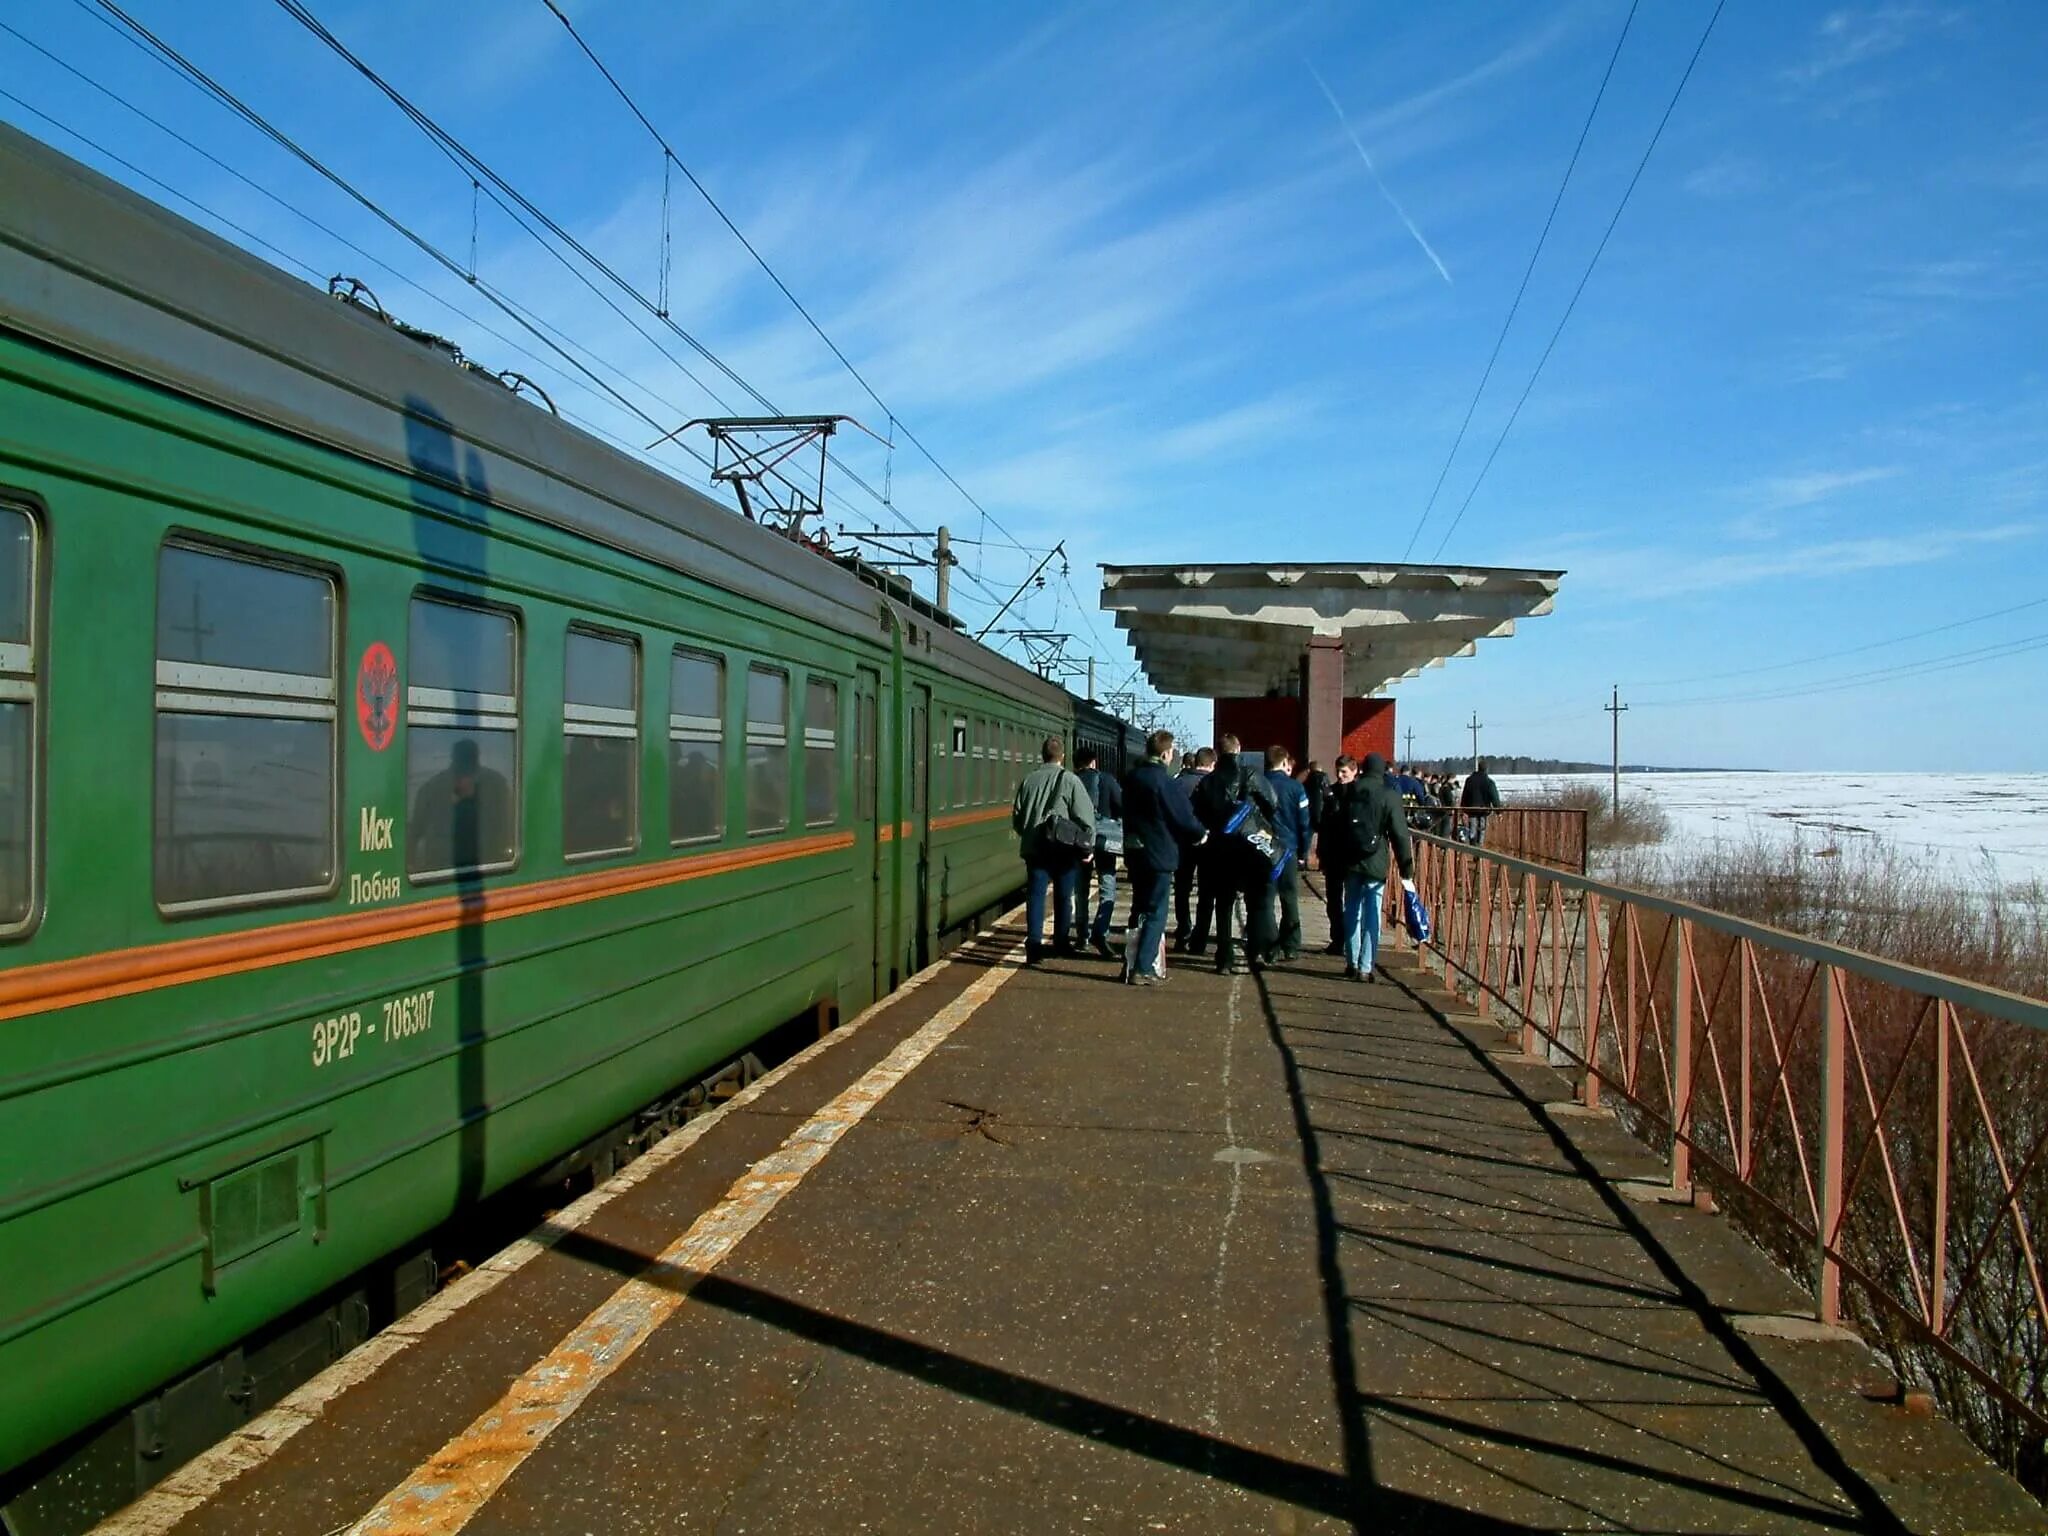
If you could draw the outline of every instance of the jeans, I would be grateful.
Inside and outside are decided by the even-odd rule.
[[[1274,890],[1278,900],[1279,914],[1277,934],[1273,948],[1275,953],[1300,951],[1302,943],[1302,930],[1299,906],[1299,865],[1291,858],[1288,865],[1274,884]]]
[[[1116,854],[1098,853],[1078,868],[1073,907],[1073,923],[1076,936],[1085,935],[1097,941],[1105,941],[1110,927],[1117,893]],[[1091,927],[1090,914],[1090,871],[1095,875],[1095,905]]]
[[[1159,970],[1173,879],[1172,873],[1135,860],[1128,866],[1133,898],[1128,926],[1136,933],[1135,968],[1140,972]]]
[[[1384,880],[1369,880],[1360,872],[1348,872],[1344,879],[1344,939],[1347,964],[1363,973],[1374,969],[1380,937],[1385,887]]]
[[[1077,863],[1068,858],[1056,864],[1027,863],[1027,960],[1037,960],[1043,953],[1042,933],[1049,887],[1053,894],[1054,947],[1064,947],[1069,941],[1075,887],[1079,871]]]

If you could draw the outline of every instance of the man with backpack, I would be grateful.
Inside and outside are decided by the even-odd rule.
[[[1343,870],[1343,927],[1347,980],[1374,982],[1389,851],[1392,847],[1405,886],[1412,890],[1413,854],[1407,824],[1397,795],[1385,785],[1385,759],[1373,752],[1361,766],[1347,755],[1337,759],[1337,782],[1325,814],[1323,833],[1324,867],[1327,873],[1334,864]]]
[[[1280,909],[1276,942],[1268,959],[1289,962],[1300,957],[1302,937],[1299,903],[1300,865],[1308,854],[1312,833],[1312,806],[1308,791],[1293,775],[1292,753],[1284,745],[1275,744],[1267,749],[1265,778],[1274,790],[1277,806],[1274,828],[1287,857],[1273,885]]]
[[[1227,733],[1218,739],[1216,764],[1194,793],[1194,812],[1211,838],[1211,850],[1204,863],[1204,876],[1215,885],[1218,972],[1259,970],[1273,942],[1273,862],[1269,854],[1278,842],[1272,827],[1279,811],[1277,797],[1258,767],[1242,760],[1239,738]],[[1232,948],[1233,903],[1240,896],[1246,903],[1245,953],[1240,956]]]
[[[1092,855],[1083,858],[1077,875],[1073,922],[1076,936],[1087,935],[1097,953],[1105,959],[1117,958],[1107,941],[1117,890],[1117,859],[1123,848],[1123,792],[1117,780],[1099,768],[1099,754],[1094,747],[1082,746],[1075,753],[1076,773],[1087,793],[1094,813],[1095,845]],[[1092,867],[1097,891],[1092,927],[1089,920],[1090,877]]]
[[[1038,965],[1043,957],[1042,934],[1048,889],[1053,892],[1054,951],[1067,954],[1077,947],[1068,933],[1081,859],[1094,850],[1094,810],[1082,781],[1064,766],[1065,746],[1060,736],[1047,736],[1042,747],[1043,763],[1021,781],[1013,801],[1013,824],[1027,872],[1026,965]]]
[[[1173,948],[1175,952],[1200,953],[1206,948],[1214,903],[1212,884],[1200,872],[1207,851],[1206,847],[1186,850],[1173,877],[1174,920]],[[1212,747],[1204,746],[1187,753],[1173,783],[1192,807],[1194,793],[1214,768],[1216,753]],[[1195,900],[1199,880],[1200,898]]]

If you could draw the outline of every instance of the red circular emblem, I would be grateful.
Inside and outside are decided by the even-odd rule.
[[[357,718],[363,739],[372,751],[381,752],[389,746],[395,731],[398,682],[395,660],[389,647],[382,642],[374,642],[365,650],[358,668],[356,687]]]

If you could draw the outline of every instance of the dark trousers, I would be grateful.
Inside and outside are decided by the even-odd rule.
[[[1174,940],[1184,943],[1194,931],[1190,906],[1196,886],[1198,853],[1197,849],[1183,849],[1180,866],[1172,874],[1172,887],[1174,918]]]
[[[1299,952],[1302,944],[1302,931],[1299,902],[1300,871],[1297,863],[1291,859],[1277,881],[1273,882],[1273,890],[1278,902],[1279,916],[1273,948],[1275,952]]]
[[[1320,872],[1332,944],[1341,947],[1344,931],[1344,871],[1325,863]]]
[[[1053,896],[1054,947],[1065,947],[1070,941],[1069,925],[1073,914],[1074,893],[1078,875],[1078,863],[1069,856],[1054,863],[1027,862],[1027,960],[1035,960],[1043,954],[1042,933],[1049,889]]]
[[[1275,926],[1273,904],[1273,881],[1257,876],[1247,881],[1231,881],[1212,877],[1207,884],[1214,887],[1215,917],[1217,937],[1217,963],[1220,968],[1231,959],[1234,897],[1243,896],[1247,910],[1246,955],[1253,963],[1261,963],[1273,944]]]
[[[1168,872],[1156,869],[1147,863],[1133,859],[1126,864],[1132,891],[1129,925],[1137,932],[1135,964],[1138,971],[1155,971],[1158,967],[1166,928],[1168,898],[1172,888],[1172,877]]]

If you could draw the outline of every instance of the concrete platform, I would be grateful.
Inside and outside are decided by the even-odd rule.
[[[1557,1113],[1566,1085],[1545,1066],[1500,1055],[1500,1033],[1460,1012],[1402,955],[1377,985],[1348,984],[1326,958],[1235,979],[1176,964],[1165,987],[1124,988],[1094,959],[1017,970],[1015,930],[999,930],[713,1125],[497,1277],[471,1276],[371,1362],[350,1363],[103,1530],[335,1536],[406,1484],[428,1491],[376,1530],[493,1533],[1633,1530],[1644,1531],[2048,1531],[2040,1507],[1943,1424],[1872,1400],[1884,1374],[1860,1344],[1768,1337],[1735,1320],[1802,1311],[1806,1300],[1715,1214],[1625,1198],[1620,1183],[1659,1177],[1658,1162],[1605,1116]],[[614,1334],[576,1360],[578,1398],[545,1431],[473,1432],[479,1418],[635,1275],[671,1308],[628,1356]],[[705,1271],[649,1264],[733,1193],[775,1185],[779,1202]],[[905,1043],[952,1021],[958,1026],[848,1129],[819,1132],[812,1117]],[[838,1136],[794,1183],[787,1149]]]

